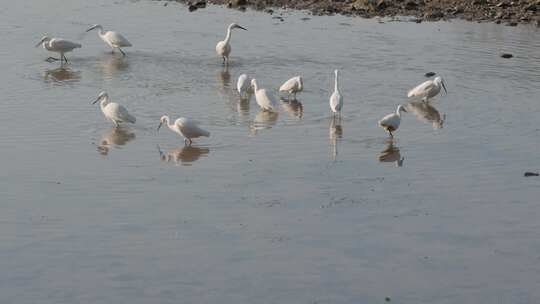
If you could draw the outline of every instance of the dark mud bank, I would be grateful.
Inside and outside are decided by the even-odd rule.
[[[208,4],[224,5],[228,7],[243,10],[249,8],[266,11],[272,13],[274,8],[307,10],[315,15],[325,15],[338,14],[371,18],[378,16],[382,17],[401,16],[413,16],[418,23],[424,20],[433,21],[460,18],[472,21],[501,23],[514,26],[520,23],[531,23],[540,26],[540,0],[517,0],[513,1],[507,0],[207,0],[175,0],[185,4],[192,11],[203,8]]]

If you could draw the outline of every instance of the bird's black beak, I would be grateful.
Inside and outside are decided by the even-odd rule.
[[[162,125],[162,123],[161,121],[157,128],[157,131],[158,133]]]
[[[102,98],[100,97],[99,97],[94,101],[91,103],[94,104],[100,100]]]
[[[447,90],[445,86],[444,81],[441,82],[441,83],[445,92],[445,94],[447,94]]]
[[[43,44],[43,40],[40,41],[40,42],[35,45],[35,47],[38,47],[42,45]]]
[[[238,28],[242,29],[247,31],[247,29],[241,26],[237,25]]]

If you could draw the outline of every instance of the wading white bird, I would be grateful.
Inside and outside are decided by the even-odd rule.
[[[399,127],[401,120],[401,112],[407,112],[407,110],[402,105],[398,105],[396,112],[394,113],[389,114],[385,116],[378,122],[379,126],[386,130],[388,132],[392,138],[393,136],[392,132],[396,131]]]
[[[339,71],[337,69],[334,71],[335,75],[335,84],[334,91],[330,98],[329,103],[330,103],[330,107],[333,113],[341,113],[341,111],[343,104],[343,98],[341,94],[340,93],[338,85],[338,75]]]
[[[197,122],[193,120],[182,117],[178,118],[173,124],[170,123],[170,119],[168,115],[165,115],[160,118],[160,123],[157,129],[158,131],[164,123],[173,131],[184,137],[184,143],[191,146],[193,138],[197,138],[202,136],[207,137],[211,136],[209,132],[199,127]]]
[[[409,98],[413,97],[421,99],[427,102],[431,98],[437,95],[441,90],[441,86],[444,90],[446,94],[447,92],[443,79],[439,76],[432,80],[428,80],[419,85],[408,92],[408,96]]]
[[[296,76],[286,81],[279,89],[280,92],[287,92],[289,95],[289,99],[291,94],[295,100],[296,98],[296,93],[301,92],[303,89],[303,81],[301,76]]]
[[[277,108],[277,102],[273,95],[270,93],[266,91],[266,89],[259,88],[256,79],[252,79],[251,81],[251,85],[253,88],[255,94],[255,98],[257,103],[261,108],[262,110],[267,111],[275,111]]]
[[[101,39],[108,45],[112,48],[112,53],[114,53],[114,49],[118,49],[122,53],[123,57],[125,54],[121,48],[124,47],[131,47],[132,45],[125,37],[118,33],[114,31],[104,31],[102,26],[98,24],[95,24],[85,32],[88,32],[94,29],[99,29],[98,34]]]
[[[231,51],[230,41],[231,37],[231,33],[232,29],[239,28],[247,31],[247,29],[235,23],[233,23],[228,26],[226,35],[225,40],[217,42],[216,49],[217,54],[223,58],[223,64],[227,64],[228,66],[229,59],[229,55]]]
[[[36,44],[36,48],[43,44],[44,49],[52,52],[56,52],[60,54],[60,59],[55,58],[51,57],[47,58],[47,60],[61,60],[59,61],[65,60],[66,64],[68,61],[66,57],[65,58],[65,53],[70,52],[76,48],[81,48],[81,44],[69,41],[64,39],[58,38],[52,38],[47,36],[43,36],[40,42]]]
[[[100,107],[105,117],[113,122],[114,126],[117,127],[119,126],[119,123],[127,122],[132,123],[136,123],[136,118],[130,114],[128,112],[126,108],[119,104],[114,102],[109,102],[109,95],[104,91],[99,94],[97,98],[92,104],[94,104],[100,100]]]
[[[240,96],[241,99],[246,98],[249,96],[251,88],[250,81],[247,75],[245,74],[243,74],[239,76],[237,83],[237,90]]]

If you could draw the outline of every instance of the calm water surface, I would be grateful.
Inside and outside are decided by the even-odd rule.
[[[2,1],[0,62],[2,90],[0,157],[0,303],[383,303],[388,296],[396,303],[540,303],[540,225],[540,179],[522,177],[525,171],[540,171],[540,100],[540,34],[537,28],[522,26],[515,28],[457,21],[419,24],[338,17],[307,17],[302,12],[286,13],[284,23],[260,12],[240,12],[212,7],[192,13],[175,3],[144,1]],[[240,104],[234,90],[236,79],[243,72],[256,77],[264,88],[274,89],[291,76],[302,73],[306,87],[297,104],[283,104],[276,115],[260,112],[254,101]],[[446,80],[449,93],[428,105],[410,103],[394,142],[377,126],[377,120],[403,102],[407,90],[424,79],[424,72],[438,71]],[[166,129],[156,133],[160,115],[167,114],[198,119],[213,135],[185,148],[181,138]],[[113,100],[124,104],[137,118],[137,125],[114,131],[97,106],[90,104],[101,90],[107,90]],[[71,63],[65,67],[44,61],[50,54],[34,46],[44,33],[82,42],[83,48],[67,55]],[[95,32],[81,34],[94,22],[119,31],[133,43],[126,58],[111,54]],[[231,66],[225,71],[214,52],[215,43],[224,37],[226,24],[236,21],[250,30],[233,32]],[[335,68],[341,69],[345,116],[339,125],[332,121],[328,106]],[[508,61],[498,56],[504,51],[516,55]]]

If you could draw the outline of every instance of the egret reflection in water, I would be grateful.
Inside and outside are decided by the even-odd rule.
[[[303,106],[301,102],[295,99],[293,99],[289,100],[282,97],[283,98],[280,98],[282,108],[293,118],[300,119],[298,120],[302,119],[303,115]]]
[[[252,135],[256,135],[258,130],[266,129],[270,129],[271,127],[275,125],[279,115],[277,112],[260,110],[261,111],[257,112],[250,126],[250,130]]]
[[[380,152],[378,157],[380,162],[395,162],[396,167],[400,167],[403,165],[404,157],[401,156],[400,150],[398,147],[394,146],[394,140],[392,139],[388,139],[385,144],[386,144],[385,149]]]
[[[104,75],[109,77],[117,75],[122,72],[126,71],[129,67],[128,57],[109,56],[105,56],[101,58],[99,64],[101,68]]]
[[[231,76],[228,70],[228,66],[224,66],[223,68],[219,70],[217,76],[218,80],[223,88],[230,88]]]
[[[205,147],[189,146],[179,146],[175,148],[169,150],[165,152],[160,149],[159,144],[157,147],[161,160],[165,162],[173,162],[177,165],[181,165],[188,166],[192,163],[198,160],[201,156],[205,156],[209,154],[210,149]]]
[[[136,137],[135,133],[126,128],[120,127],[118,128],[111,128],[107,129],[103,132],[99,141],[97,147],[98,152],[103,155],[108,155],[111,145],[122,146],[135,139]]]
[[[81,72],[79,71],[74,71],[69,68],[62,66],[61,67],[53,69],[49,69],[45,70],[43,74],[43,78],[45,81],[60,82],[74,81],[79,81],[81,78]]]
[[[444,121],[445,119],[445,115],[441,116],[438,110],[429,102],[417,101],[413,101],[406,105],[407,111],[414,113],[418,120],[424,122],[432,123],[432,125],[434,130],[443,128]]]
[[[338,140],[340,140],[343,136],[343,129],[341,121],[341,117],[333,116],[330,123],[329,128],[329,139],[331,143],[332,147],[332,158],[334,161],[337,160],[338,150]]]

